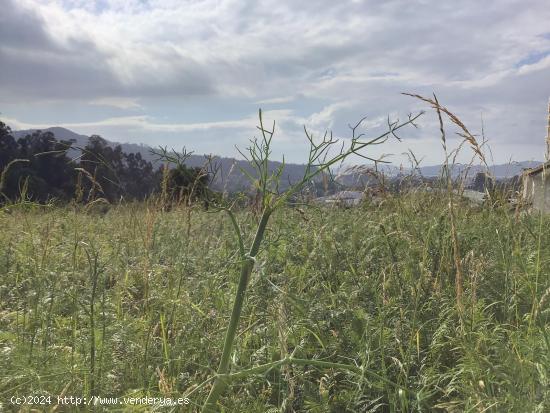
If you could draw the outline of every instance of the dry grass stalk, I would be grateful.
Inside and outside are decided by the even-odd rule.
[[[454,259],[456,271],[455,276],[455,283],[457,308],[461,311],[463,307],[462,304],[462,262],[461,262],[456,225],[455,220],[454,204],[451,177],[449,169],[446,142],[446,136],[441,111],[442,113],[441,107],[434,93],[434,104],[438,117],[441,135],[444,147],[446,157],[445,161],[447,184],[448,203],[451,225],[451,233]],[[448,111],[444,113],[449,113]]]
[[[486,159],[481,147],[476,138],[467,128],[464,124],[459,118],[446,108],[440,105],[434,93],[434,99],[427,98],[416,94],[404,93],[402,94],[413,97],[421,100],[428,103],[437,111],[439,116],[441,113],[445,113],[452,122],[460,128],[463,132],[457,132],[458,135],[465,139],[466,142],[468,143],[475,154],[487,168],[488,166]]]
[[[13,160],[9,162],[3,170],[0,176],[0,194],[1,194],[5,187],[6,180],[7,178],[7,174],[12,166],[16,164],[17,163],[24,163],[31,162],[27,159],[13,159]]]
[[[96,188],[101,194],[105,194],[104,193],[103,189],[100,183],[96,180],[97,166],[96,168],[93,176],[90,172],[83,168],[75,168],[75,170],[85,175],[92,184],[92,185],[90,189],[88,197],[88,201],[92,201],[94,199]]]
[[[445,107],[440,104],[435,94],[433,95],[433,99],[424,97],[417,94],[403,93],[405,95],[410,96],[430,104],[437,112],[442,142],[445,153],[445,169],[447,186],[449,213],[450,217],[453,254],[454,261],[456,269],[455,280],[457,306],[461,311],[463,307],[462,299],[463,289],[463,272],[457,233],[453,196],[452,179],[449,167],[449,154],[447,148],[446,134],[444,129],[443,118],[442,114],[444,114],[462,131],[457,133],[463,140],[454,152],[452,163],[454,164],[458,155],[464,144],[468,144],[474,153],[468,168],[473,164],[475,157],[478,157],[485,167],[487,173],[490,174],[486,158],[481,148],[485,143],[485,137],[481,144],[458,117]]]

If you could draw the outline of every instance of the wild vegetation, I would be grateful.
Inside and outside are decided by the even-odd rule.
[[[430,195],[413,194],[387,199],[379,206],[354,209],[281,209],[273,215],[265,246],[257,258],[232,355],[233,372],[283,359],[289,352],[302,359],[357,365],[357,372],[309,365],[281,366],[232,384],[220,401],[226,411],[375,411],[547,411],[550,406],[549,376],[550,268],[550,220],[525,215],[516,221],[505,210],[475,209],[460,204],[456,218],[463,273],[463,308],[456,306],[454,258],[446,200]],[[193,393],[194,387],[208,379],[217,367],[240,263],[230,222],[221,215],[184,207],[167,212],[137,204],[114,207],[105,216],[90,215],[66,208],[15,210],[0,215],[1,327],[0,389],[3,409],[10,410],[8,397],[14,394],[187,395],[196,407],[204,399],[208,385]],[[258,218],[244,210],[236,215],[244,228],[250,228]]]
[[[261,139],[253,141],[248,156],[258,173],[251,177],[260,195],[251,209],[223,199],[207,211],[197,202],[178,202],[165,209],[163,196],[138,203],[116,203],[104,212],[75,203],[61,207],[24,202],[9,203],[0,215],[0,344],[0,409],[19,411],[9,400],[12,395],[157,396],[189,398],[190,406],[163,410],[246,412],[389,412],[446,411],[453,412],[548,411],[550,407],[550,218],[513,212],[494,195],[484,206],[472,206],[457,195],[449,176],[443,177],[441,191],[412,190],[386,194],[375,204],[367,200],[358,208],[329,208],[296,204],[296,195],[310,179],[346,157],[390,137],[404,124],[390,123],[388,133],[369,140],[354,132],[347,148],[331,155],[332,136],[317,141],[308,135],[312,149],[304,180],[285,192],[277,192],[277,172],[269,174],[266,167],[273,131],[260,126]],[[453,116],[434,99],[429,101],[439,116],[445,146],[443,118]],[[91,406],[97,411],[136,411],[136,406]],[[481,146],[464,126],[464,138],[482,159]],[[454,154],[445,147],[446,165]]]

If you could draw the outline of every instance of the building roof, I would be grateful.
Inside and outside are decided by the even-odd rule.
[[[365,196],[364,192],[360,191],[340,191],[332,196],[331,198],[336,199],[361,199]]]
[[[543,171],[544,170],[550,170],[550,161],[546,161],[548,162],[543,163],[537,167],[525,170],[524,173],[526,175],[534,175],[539,173]]]
[[[315,199],[316,202],[326,202],[330,203],[335,202],[345,202],[356,201],[358,202],[365,198],[365,193],[360,191],[341,191],[332,195],[321,197]]]

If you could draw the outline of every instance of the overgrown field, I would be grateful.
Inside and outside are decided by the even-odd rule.
[[[275,212],[255,264],[232,357],[232,372],[279,360],[292,353],[296,357],[358,366],[355,371],[303,364],[280,366],[231,384],[219,401],[225,412],[415,412],[419,411],[486,412],[550,412],[550,219],[534,215],[517,215],[498,208],[473,208],[463,203],[455,209],[456,244],[454,247],[447,201],[425,193],[386,198],[380,205],[366,204],[357,209],[295,208],[285,207]],[[10,396],[143,396],[188,397],[191,403],[174,411],[197,411],[207,396],[212,382],[196,387],[213,376],[218,365],[241,266],[238,243],[227,215],[205,211],[200,206],[175,208],[168,213],[144,204],[114,206],[106,213],[60,208],[14,208],[0,215],[0,411],[30,411],[38,406],[16,406],[10,403]],[[235,214],[249,243],[258,219],[250,210]],[[94,411],[153,411],[153,406],[96,406]],[[37,411],[84,411],[85,407],[39,406]]]

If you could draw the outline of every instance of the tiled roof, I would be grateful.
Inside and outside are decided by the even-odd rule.
[[[540,173],[543,169],[548,170],[550,170],[550,161],[548,161],[534,168],[528,169],[524,171],[524,174],[527,175],[532,175]]]

